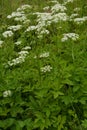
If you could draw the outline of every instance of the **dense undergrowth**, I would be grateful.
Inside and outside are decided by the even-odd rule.
[[[0,130],[87,130],[87,27],[87,0],[63,0],[55,1],[49,0],[42,2],[38,0],[38,2],[36,1],[30,2],[30,4],[26,4],[22,3],[21,5],[5,18],[5,16],[1,15],[2,18],[0,24],[1,28],[0,29]]]

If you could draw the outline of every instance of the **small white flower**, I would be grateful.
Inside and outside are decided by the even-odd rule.
[[[65,36],[60,40],[63,42],[67,41],[69,39],[67,38],[69,37]]]
[[[12,25],[14,26],[9,26],[7,29],[11,30],[16,31],[21,29],[22,25]]]
[[[32,7],[30,5],[26,4],[24,5],[22,5],[19,9],[18,7],[17,11],[27,10],[25,9],[31,9]]]
[[[25,11],[20,11],[22,12],[12,12],[11,16],[14,17],[21,17],[25,15],[24,12]]]
[[[10,37],[14,34],[13,33],[12,31],[4,31],[6,32],[2,33],[3,37],[8,38],[6,37]]]
[[[41,54],[40,55],[40,56],[38,57],[43,58],[49,57],[49,52],[45,52]]]
[[[32,48],[29,46],[27,46],[21,49],[25,50],[30,50]]]
[[[19,56],[19,57],[12,60],[13,61],[8,61],[8,65],[11,66],[15,66],[15,65],[23,63],[25,60],[25,56]]]
[[[17,45],[20,45],[21,43],[21,41],[18,41],[13,44]]]
[[[51,9],[52,13],[61,12],[63,12],[67,10],[67,8],[61,4],[58,3],[54,5]]]
[[[55,3],[59,3],[58,2],[57,0],[53,0],[49,2]]]
[[[10,66],[14,66],[18,64],[20,64],[26,61],[25,60],[25,59],[27,55],[29,52],[27,51],[21,51],[17,54],[19,54],[19,57],[16,58],[11,61],[8,61],[8,65]]]
[[[74,11],[77,12],[81,10],[78,6],[77,8],[74,8]]]
[[[65,4],[69,3],[73,3],[75,1],[73,0],[65,0],[64,3]]]
[[[35,54],[34,59],[37,59],[37,56]]]
[[[21,55],[25,55],[29,53],[28,51],[21,51],[17,54]]]
[[[23,16],[19,17],[15,17],[14,20],[17,21],[23,22],[23,21],[27,20],[26,16]]]
[[[9,19],[16,17],[21,17],[25,15],[24,12],[25,11],[20,11],[22,12],[12,12],[12,14],[7,16],[8,20]]]
[[[10,19],[13,17],[10,15],[8,15],[7,18]]]
[[[52,21],[56,23],[59,21],[67,21],[68,17],[66,13],[60,13],[53,15]]]
[[[46,7],[44,7],[43,10],[49,10],[50,7],[48,6]]]
[[[10,97],[12,94],[11,90],[8,90],[3,92],[3,97]]]
[[[73,13],[72,15],[71,13],[70,19],[72,19],[78,16],[78,14],[77,13]]]
[[[48,66],[45,66],[41,68],[41,72],[45,72],[43,73],[49,72],[53,69],[52,68],[50,65],[46,65]]]
[[[75,18],[74,21],[76,24],[80,24],[84,23],[87,19],[87,16],[85,16],[81,18]]]
[[[79,37],[79,35],[75,33],[65,33],[67,34],[63,34],[63,38],[60,40],[63,42],[67,41],[69,39],[74,40],[72,41],[76,41]]]
[[[27,33],[27,31],[31,31],[36,29],[36,26],[29,26],[26,31]]]
[[[39,33],[42,34],[49,34],[49,31],[45,29],[44,29]]]

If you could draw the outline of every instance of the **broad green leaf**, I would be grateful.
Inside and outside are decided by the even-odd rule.
[[[80,86],[77,86],[77,85],[73,87],[73,92],[77,92],[79,90]]]
[[[85,128],[87,128],[87,119],[84,119],[82,122],[82,126]]]
[[[65,95],[61,92],[59,91],[55,91],[53,92],[54,96],[54,100],[55,99],[59,96],[62,95]]]

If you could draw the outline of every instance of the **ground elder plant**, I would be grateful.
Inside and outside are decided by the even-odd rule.
[[[35,5],[34,4],[23,4],[10,14],[7,16],[6,20],[5,25],[1,24],[0,35],[0,129],[3,130],[87,130],[87,27],[87,10],[83,11],[87,6],[87,2],[84,0],[83,1],[79,0],[67,0],[61,1],[53,0],[49,0]]]

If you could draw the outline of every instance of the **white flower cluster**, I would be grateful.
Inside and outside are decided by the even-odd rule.
[[[63,12],[67,10],[67,8],[61,4],[58,3],[54,5],[51,9],[52,13],[55,14],[53,13]]]
[[[32,31],[36,29],[36,26],[29,26],[25,32],[30,31]]]
[[[85,16],[81,18],[75,18],[74,21],[76,24],[81,24],[85,22],[86,20],[87,22],[87,16]]]
[[[81,8],[77,7],[75,9],[74,7],[74,12],[77,12],[81,10]]]
[[[12,60],[13,61],[8,61],[8,65],[11,66],[13,66],[14,64],[14,66],[18,64],[20,64],[26,61],[25,60],[25,59],[27,55],[29,52],[25,50],[24,50],[22,51],[21,51],[17,54],[19,54],[19,57]]]
[[[59,3],[58,2],[57,0],[53,0],[49,2],[55,3]]]
[[[54,15],[53,16],[53,20],[52,21],[56,23],[59,21],[67,21],[68,17],[66,13],[59,13]]]
[[[43,73],[49,72],[53,69],[52,68],[50,65],[46,65],[48,66],[41,67],[41,72],[45,72]]]
[[[49,52],[44,52],[42,53],[38,56],[37,57],[35,54],[34,59],[39,58],[45,58],[49,57]]]
[[[3,92],[3,97],[10,97],[12,94],[11,90],[7,90]]]
[[[49,8],[51,7],[47,6],[42,9],[45,11],[51,9]]]
[[[6,31],[2,33],[3,37],[5,37],[5,38],[13,36],[14,33],[11,31]]]
[[[67,15],[64,11],[68,10],[67,9],[64,5],[58,3],[58,2],[53,6],[52,6],[50,10],[50,12],[43,12],[45,13],[37,12],[32,14],[37,16],[36,20],[37,24],[38,25],[33,25],[28,27],[25,32],[33,31],[33,30],[37,33],[38,37],[37,35],[38,38],[42,38],[45,33],[46,35],[50,33],[48,29],[47,31],[47,27],[51,25],[51,23],[56,23],[62,21],[67,21],[68,20],[68,16]],[[43,9],[45,10],[50,8],[49,6],[45,7]]]
[[[3,42],[4,41],[0,40],[0,47],[2,47]]]
[[[40,55],[40,56],[38,57],[43,58],[49,57],[49,52],[45,52],[41,54]]]
[[[13,44],[17,45],[20,45],[21,43],[21,41],[18,41]]]
[[[22,57],[23,55],[25,57],[29,52],[24,50],[22,52],[21,50],[18,54]]]
[[[79,37],[79,35],[75,33],[65,33],[67,34],[63,34],[63,38],[60,40],[63,42],[67,41],[69,39],[74,40],[72,41],[76,41]]]
[[[75,0],[64,0],[64,4],[71,3],[75,2],[73,1]]]
[[[37,30],[38,32],[44,28],[44,27],[48,26],[47,21],[51,21],[52,19],[51,13],[37,13],[37,22],[38,22],[37,26]]]
[[[19,12],[17,11],[13,12],[12,13],[12,14],[7,16],[8,20],[9,19],[16,17],[21,17],[25,16],[25,15],[24,11]]]
[[[31,47],[29,46],[25,46],[25,47],[21,49],[25,50],[31,50]]]
[[[52,20],[52,18],[51,13],[37,13],[37,18],[38,26],[41,26],[41,22],[44,28],[45,25],[46,27],[46,23],[48,20]]]
[[[21,29],[22,25],[12,25],[14,26],[9,26],[7,29],[11,30],[16,31]]]
[[[22,5],[19,9],[18,7],[17,11],[22,11],[27,9],[31,9],[32,7],[30,5],[26,4],[24,5]]]
[[[28,19],[27,18],[25,15],[20,17],[15,17],[14,20],[17,21],[24,22]]]
[[[43,28],[43,29],[38,36],[38,38],[42,38],[44,34],[46,35],[50,33],[47,29]]]
[[[47,26],[46,21],[49,19],[51,19],[51,17],[50,13],[40,13],[36,12],[38,13],[33,13],[36,14],[38,19],[37,18],[37,22],[38,22],[36,26],[33,25],[28,27],[26,31],[25,32],[36,30],[37,35],[38,33],[38,38],[40,38],[44,35],[42,34],[49,34],[49,32],[46,28]]]
[[[79,15],[77,13],[73,13],[72,15],[71,13],[70,20],[71,20]]]
[[[26,20],[27,20],[27,18],[24,11],[14,11],[16,12],[12,12],[12,14],[7,16],[8,19],[14,18],[15,21],[19,21],[22,22]]]
[[[31,9],[31,6],[26,4],[24,5],[23,5],[14,12],[12,12],[12,14],[7,16],[8,19],[14,18],[15,22],[16,21],[24,22],[28,20],[29,23],[29,21],[26,16],[25,11],[27,9]]]

